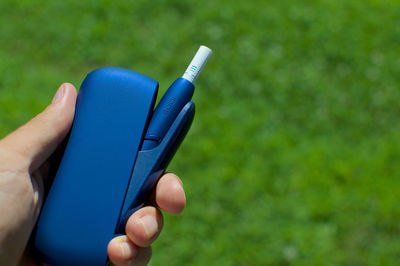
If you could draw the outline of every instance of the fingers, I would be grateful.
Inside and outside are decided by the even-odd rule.
[[[135,212],[128,220],[126,227],[126,233],[129,239],[139,247],[146,247],[150,245],[158,236],[163,226],[163,219],[162,215],[159,210],[154,207],[149,206],[141,209]]]
[[[156,188],[156,197],[155,195],[157,205],[163,210],[167,212],[175,215],[181,213],[185,207],[186,201],[185,193],[184,192],[183,185],[180,179],[175,175],[171,173],[166,173],[159,181]]]
[[[160,233],[163,226],[163,218],[161,212],[156,208],[152,206],[148,206],[137,211],[129,218],[125,228],[126,236],[120,236],[113,239],[108,246],[108,254],[112,263],[116,265],[143,265],[147,264],[151,257],[151,250],[150,246]],[[178,214],[183,211],[186,201],[182,183],[176,175],[167,172],[158,182],[155,193],[156,201],[160,208],[167,212],[174,214]]]
[[[159,210],[154,207],[144,207],[133,214],[129,219],[126,226],[126,236],[118,236],[111,241],[108,246],[108,254],[112,263],[116,265],[146,265],[151,257],[151,250],[150,245],[158,236],[163,226],[163,220],[162,215]]]
[[[77,97],[76,89],[70,83],[65,83],[61,85],[53,99],[52,103],[42,112],[27,123],[19,128],[2,140],[3,147],[19,156],[21,164],[26,163],[30,171],[35,171],[53,152],[67,134],[74,118],[76,95]]]
[[[148,206],[150,207],[145,207],[135,212],[128,220],[125,230],[127,235],[115,237],[108,245],[108,254],[112,263],[116,265],[143,265],[147,264],[151,257],[151,250],[150,245],[158,236],[163,226],[163,220],[162,215],[158,209]]]
[[[143,248],[139,247],[132,243],[127,236],[119,236],[110,241],[108,248],[108,254],[109,258],[113,265],[122,266],[122,265],[126,266],[131,265],[147,265],[151,257],[152,253],[151,247],[147,247]]]

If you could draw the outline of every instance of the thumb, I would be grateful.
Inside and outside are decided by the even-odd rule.
[[[64,83],[58,89],[50,105],[46,109],[24,125],[19,128],[3,139],[1,144],[9,151],[16,155],[23,166],[27,168],[32,172],[39,168],[55,150],[60,143],[64,139],[70,128],[73,120],[75,109],[75,105],[77,94],[76,90],[72,84]]]

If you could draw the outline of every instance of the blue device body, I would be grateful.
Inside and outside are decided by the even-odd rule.
[[[87,76],[81,86],[78,96],[74,120],[66,147],[55,177],[42,209],[34,237],[34,244],[44,263],[51,265],[105,265],[107,261],[107,245],[114,236],[124,232],[125,224],[131,214],[146,203],[149,195],[189,129],[194,116],[194,103],[189,101],[181,109],[172,124],[165,129],[165,135],[154,148],[142,150],[143,143],[153,111],[158,88],[158,82],[142,74],[126,69],[106,67],[95,70]]]

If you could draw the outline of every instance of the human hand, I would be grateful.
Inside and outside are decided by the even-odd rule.
[[[71,84],[64,83],[59,88],[51,103],[44,111],[0,141],[0,214],[0,265],[14,265],[20,262],[27,263],[35,263],[33,254],[26,253],[29,238],[39,214],[44,194],[44,185],[49,179],[48,175],[50,162],[49,158],[60,144],[68,132],[73,120],[77,92]],[[163,225],[163,219],[160,210],[155,206],[147,206],[135,212],[129,219],[126,226],[126,235],[117,237],[111,240],[108,246],[108,255],[112,263],[116,265],[138,265],[147,264],[151,256],[151,243],[158,237]],[[173,174],[167,173],[159,181],[155,190],[155,204],[163,210],[172,214],[179,214],[185,208],[185,196],[182,183],[178,177]]]

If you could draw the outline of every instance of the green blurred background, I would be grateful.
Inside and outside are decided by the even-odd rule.
[[[39,112],[49,103],[59,84],[68,80],[79,87],[86,74],[93,69],[102,66],[117,66],[133,69],[159,80],[161,93],[183,72],[199,45],[205,44],[215,52],[198,81],[194,99],[198,113],[191,130],[169,169],[183,178],[187,196],[187,207],[182,216],[165,215],[165,228],[154,247],[152,265],[396,265],[400,264],[400,108],[400,1],[350,1],[346,0],[304,1],[223,1],[146,0],[130,1],[24,1],[0,0],[0,137],[4,136]]]

